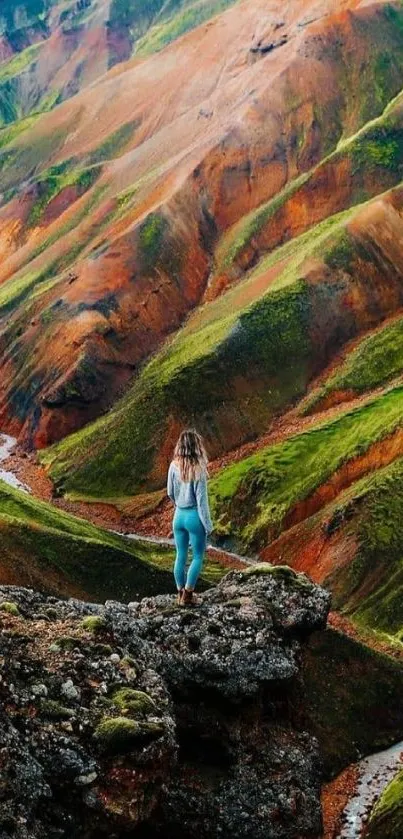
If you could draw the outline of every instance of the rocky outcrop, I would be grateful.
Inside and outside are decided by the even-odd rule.
[[[321,771],[316,738],[292,725],[287,702],[298,680],[301,643],[313,630],[324,627],[330,602],[326,592],[288,569],[258,566],[245,572],[230,572],[215,589],[202,596],[198,609],[183,611],[166,595],[126,605],[109,601],[103,606],[43,597],[31,590],[8,587],[0,588],[1,651],[2,661],[0,732],[2,776],[0,810],[1,836],[20,839],[115,836],[202,837],[319,837],[321,829],[319,794]]]

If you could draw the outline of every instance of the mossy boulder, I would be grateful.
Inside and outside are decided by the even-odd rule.
[[[242,572],[245,577],[261,576],[266,575],[271,575],[275,578],[284,581],[293,585],[304,586],[310,585],[308,577],[304,574],[295,572],[290,566],[282,565],[273,565],[263,562],[251,566]]]
[[[106,630],[107,626],[105,620],[101,617],[97,615],[93,616],[92,615],[84,618],[81,625],[83,629],[95,635],[100,634]]]
[[[20,614],[18,606],[13,602],[9,601],[5,601],[0,604],[0,611],[2,611],[6,612],[11,615],[17,616]]]
[[[144,692],[128,688],[123,688],[115,692],[111,701],[125,714],[136,717],[142,717],[156,712],[156,705],[154,701],[149,695]]]
[[[118,717],[114,718],[106,718],[102,720],[95,730],[94,737],[101,752],[110,755],[125,754],[139,748],[144,742],[156,739],[163,734],[163,724],[156,722],[139,722],[123,717]]]

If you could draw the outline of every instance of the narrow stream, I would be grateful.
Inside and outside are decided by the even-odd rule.
[[[360,839],[365,824],[371,811],[380,795],[399,769],[403,767],[403,742],[400,742],[383,751],[370,756],[362,760],[359,765],[360,775],[356,791],[348,803],[343,813],[343,828],[339,833],[337,839]]]
[[[174,546],[174,540],[168,538],[147,536],[133,532],[134,533],[124,533],[117,531],[112,531],[119,535],[124,536],[132,540],[146,542],[153,544],[169,546]],[[252,566],[258,563],[254,560],[237,554],[208,544],[208,550],[220,554],[224,554],[228,557],[236,560],[248,566]]]
[[[17,440],[11,436],[1,432],[0,437],[0,463],[1,463],[8,459],[12,451],[16,447]],[[31,491],[29,487],[18,479],[14,474],[14,473],[0,468],[0,479],[9,485],[24,492],[30,493]]]

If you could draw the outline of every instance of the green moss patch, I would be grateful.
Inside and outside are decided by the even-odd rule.
[[[74,710],[65,707],[60,703],[56,701],[48,699],[41,699],[40,708],[41,715],[53,721],[67,721],[74,717]]]
[[[42,47],[42,44],[34,44],[19,52],[7,61],[0,63],[0,84],[14,77],[19,75],[31,65],[36,59]]]
[[[161,215],[157,213],[151,213],[140,226],[139,231],[139,253],[145,268],[151,270],[158,259],[160,255],[164,240],[164,235],[167,225],[166,219]]]
[[[37,183],[38,196],[30,211],[27,221],[27,225],[31,227],[38,225],[45,209],[56,196],[64,189],[69,186],[73,186],[77,188],[78,195],[81,195],[93,186],[101,172],[101,166],[92,166],[88,168],[79,170],[74,170],[60,171],[60,167],[56,166],[41,176]]]
[[[333,589],[335,605],[346,609],[360,624],[382,632],[399,635],[403,627],[403,566],[401,550],[403,535],[403,526],[401,514],[403,499],[403,459],[399,460],[358,482],[340,502],[353,504],[353,516],[346,526],[347,534],[351,532],[357,547],[353,560],[344,568],[335,571],[326,582]]]
[[[123,717],[105,719],[97,726],[94,736],[100,750],[104,754],[110,755],[125,754],[140,749],[145,742],[157,739],[163,734],[163,723],[140,722]]]
[[[120,711],[133,717],[142,717],[148,714],[155,714],[157,709],[154,701],[149,695],[143,692],[129,688],[122,688],[114,693],[112,699],[113,704],[117,706]]]
[[[402,132],[400,127],[393,128],[386,123],[382,126],[377,126],[370,129],[359,137],[351,148],[351,153],[353,164],[353,171],[364,168],[366,171],[380,167],[396,171],[401,175],[403,163]]]
[[[89,154],[85,161],[87,166],[92,166],[108,160],[117,158],[124,152],[125,148],[132,139],[134,134],[140,123],[137,119],[121,125],[117,130],[113,132],[94,150]]]
[[[4,601],[0,604],[0,611],[6,612],[11,615],[16,616],[20,615],[18,606],[14,602]]]
[[[97,615],[91,615],[84,618],[81,624],[83,629],[93,634],[97,635],[105,631],[107,627],[105,620],[101,617]]]
[[[0,149],[9,145],[10,144],[26,131],[30,129],[36,122],[39,116],[31,116],[20,120],[4,128],[0,129]]]

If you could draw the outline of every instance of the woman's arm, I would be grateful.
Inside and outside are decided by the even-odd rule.
[[[167,494],[173,503],[175,503],[174,488],[173,466],[172,462],[169,468],[167,482]]]
[[[207,478],[204,473],[195,483],[195,491],[199,516],[207,535],[211,533],[213,529],[209,506],[207,482]]]

